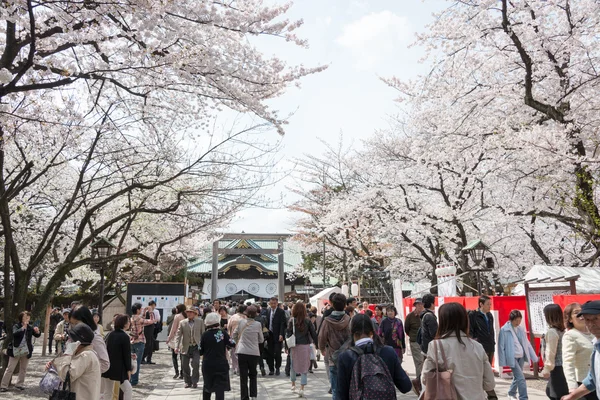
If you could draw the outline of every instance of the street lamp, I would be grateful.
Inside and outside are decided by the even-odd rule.
[[[480,268],[479,266],[484,259],[485,253],[489,248],[481,239],[477,239],[466,246],[462,250],[463,253],[468,253],[476,267],[477,268],[469,268],[471,271],[476,273],[477,281],[477,286],[478,294],[481,295],[481,278],[480,276],[481,272],[488,272],[492,270],[491,268]]]
[[[158,267],[154,270],[153,275],[154,273],[155,282],[161,282],[162,277],[163,273],[161,269]]]
[[[104,289],[104,270],[106,266],[106,260],[110,255],[112,248],[116,247],[111,242],[101,236],[100,238],[90,245],[92,252],[92,258],[94,261],[92,264],[92,268],[99,269],[100,277],[100,300],[98,310],[101,320],[102,318],[103,309]]]

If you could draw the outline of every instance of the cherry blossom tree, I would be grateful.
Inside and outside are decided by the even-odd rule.
[[[599,29],[598,4],[592,1],[523,1],[511,2],[503,1],[466,1],[454,2],[437,16],[433,24],[419,39],[419,43],[427,47],[433,67],[428,75],[409,82],[392,79],[386,81],[398,90],[414,114],[411,120],[416,130],[424,130],[434,126],[438,133],[456,138],[455,148],[463,145],[463,138],[492,138],[497,147],[493,177],[497,188],[489,199],[507,215],[526,216],[531,220],[550,226],[557,222],[565,226],[572,241],[576,242],[578,265],[593,265],[598,257],[598,196],[597,122],[594,116],[598,108],[596,92],[598,87],[598,48],[592,43]],[[536,250],[543,259],[543,252]]]
[[[23,306],[31,279],[43,276],[44,286],[34,313],[39,311],[70,272],[91,262],[89,244],[102,235],[117,245],[109,260],[113,275],[124,260],[133,257],[155,265],[163,254],[189,254],[240,209],[255,203],[257,192],[266,184],[278,142],[265,136],[275,130],[282,134],[286,119],[265,104],[307,75],[321,71],[324,67],[287,66],[283,60],[261,54],[252,42],[260,36],[307,46],[293,33],[303,22],[284,19],[290,4],[267,6],[261,0],[217,1],[157,1],[131,0],[100,2],[10,0],[2,3],[0,11],[5,24],[0,60],[0,208],[4,281],[4,302],[7,324]],[[226,109],[254,117],[252,121],[224,129],[217,125],[216,116]],[[14,275],[14,287],[8,279]]]

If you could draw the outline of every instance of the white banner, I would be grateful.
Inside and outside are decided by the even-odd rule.
[[[453,265],[438,265],[435,271],[438,279],[438,297],[455,297],[457,293],[456,284],[456,267]]]
[[[247,279],[218,279],[217,296],[219,298],[223,298],[228,297],[243,291],[255,297],[269,298],[278,295],[278,279],[255,279],[251,280]],[[211,299],[212,290],[211,279],[206,279],[202,290],[203,294],[201,299]]]
[[[403,305],[402,279],[394,279],[393,283],[393,287],[394,305],[399,312],[398,318],[405,319],[405,311]]]

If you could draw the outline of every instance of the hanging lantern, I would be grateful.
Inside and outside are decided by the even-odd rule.
[[[347,284],[343,284],[341,288],[341,291],[344,296],[348,297],[349,293],[349,288]]]
[[[357,283],[353,283],[351,287],[351,293],[353,297],[357,297],[359,293],[359,285]]]

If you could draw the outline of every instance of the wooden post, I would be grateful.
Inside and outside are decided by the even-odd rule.
[[[44,329],[44,334],[43,336],[44,338],[42,346],[42,356],[46,356],[46,352],[48,341],[48,337],[50,334],[49,330],[50,320],[50,315],[53,309],[52,305],[52,301],[51,299],[48,305],[47,305],[45,318]]]
[[[528,326],[530,342],[535,351],[535,336],[532,327],[531,314],[530,309],[529,294],[530,292],[529,283],[524,283],[526,301]],[[539,379],[538,370],[538,362],[533,362],[533,372],[534,378]]]
[[[218,240],[213,243],[213,254],[212,265],[211,286],[211,301],[218,299],[218,254],[219,242]]]
[[[570,285],[570,290],[572,295],[576,295],[577,293],[576,283],[576,279],[572,279],[569,281]]]

